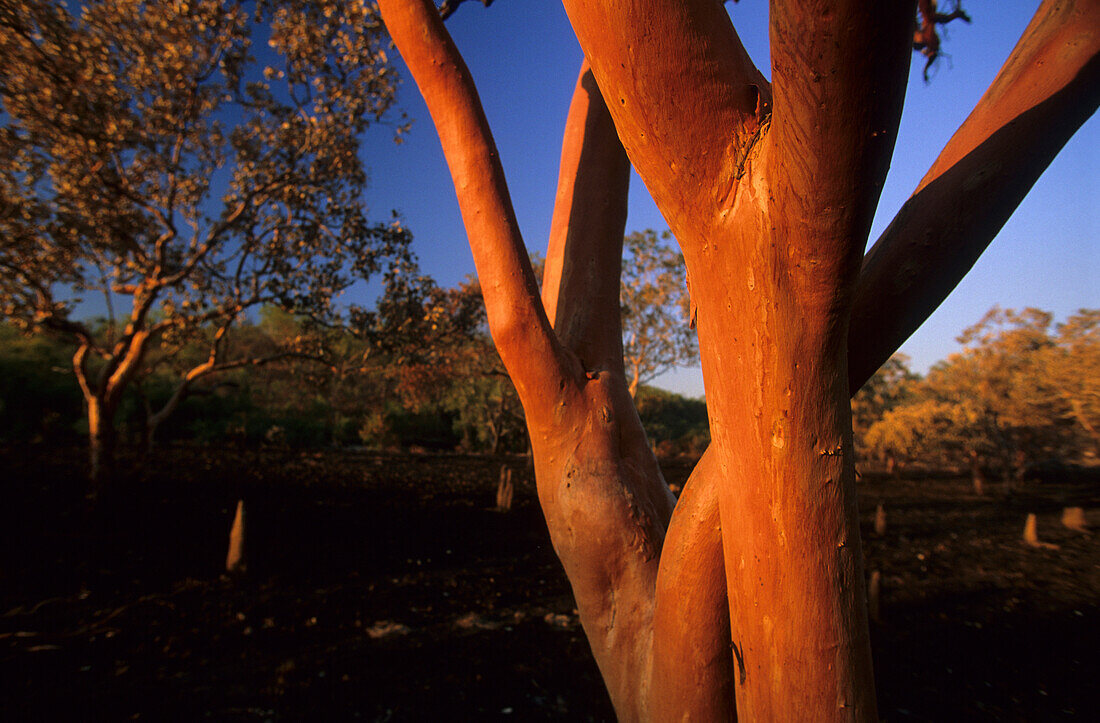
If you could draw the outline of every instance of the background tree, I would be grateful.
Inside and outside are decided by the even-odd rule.
[[[705,402],[700,399],[691,399],[653,387],[642,385],[634,398],[639,416],[648,438],[653,444],[658,455],[686,455],[698,457],[703,453],[710,441]]]
[[[629,390],[632,397],[636,396],[639,386],[673,368],[698,362],[698,346],[690,311],[690,300],[684,289],[684,262],[682,254],[667,244],[667,231],[660,239],[653,230],[628,234],[624,241],[621,300],[622,305],[623,353],[629,379]]]
[[[330,320],[336,313],[335,297],[354,280],[378,271],[380,259],[403,250],[408,240],[400,224],[368,224],[361,199],[366,180],[357,136],[391,105],[395,81],[373,6],[361,1],[263,0],[253,3],[206,0],[147,3],[134,0],[89,0],[72,14],[63,4],[4,0],[0,5],[0,119],[0,234],[7,240],[0,252],[0,310],[23,327],[66,335],[78,344],[72,363],[87,405],[93,480],[101,481],[113,449],[115,412],[147,353],[168,335],[194,336],[198,327],[213,329],[206,359],[184,373],[181,394],[194,378],[225,368],[224,340],[250,307],[269,304]],[[103,340],[71,315],[87,295],[102,295],[112,322]]]
[[[1099,103],[1100,5],[1046,1],[988,91],[879,241],[860,263],[896,137],[914,30],[915,5],[850,1],[820,7],[779,0],[770,4],[771,82],[753,65],[721,3],[705,0],[563,1],[585,56],[567,123],[541,296],[514,215],[500,162],[472,79],[431,1],[379,0],[384,20],[428,104],[449,165],[482,286],[493,340],[522,400],[532,443],[538,492],[555,549],[572,584],[581,621],[620,719],[730,719],[735,714],[746,720],[874,720],[876,712],[859,540],[849,399],[963,276],[1055,154]],[[695,307],[712,442],[675,502],[651,454],[627,387],[618,300],[629,165],[637,170],[683,250]]]
[[[888,412],[904,402],[911,394],[913,384],[920,378],[908,368],[909,356],[897,352],[853,395],[851,400],[853,435],[857,453],[861,459],[868,460],[873,452],[887,453],[884,448],[873,449],[868,446],[866,436],[868,430]]]
[[[210,393],[211,385],[201,386],[203,382],[215,376],[220,377],[233,370],[259,367],[292,359],[320,361],[322,352],[319,344],[307,325],[279,306],[260,307],[260,324],[252,324],[236,317],[225,318],[200,326],[183,326],[167,328],[158,340],[158,344],[146,353],[141,370],[135,374],[134,387],[140,393],[144,414],[142,428],[143,446],[147,453],[152,453],[156,433],[164,421],[176,412],[181,404],[191,395]],[[154,396],[146,393],[146,381],[155,377],[165,394]]]
[[[1100,458],[1100,309],[1082,309],[1056,327],[1055,343],[1047,349],[1041,367],[1045,374],[1047,387],[1062,400],[1067,414],[1076,424],[1076,428],[1084,437],[1082,444],[1086,456],[1093,460]]]
[[[909,402],[889,410],[866,431],[864,444],[872,453],[901,462],[915,462],[927,468],[953,466],[969,470],[976,494],[984,494],[985,462],[996,453],[997,446],[978,406],[965,398],[947,402],[923,394],[923,387]]]
[[[429,311],[420,315],[424,321],[418,330],[393,358],[398,397],[406,408],[451,419],[454,430],[465,449],[482,449],[496,454],[507,441],[514,451],[524,451],[527,447],[522,408],[513,386],[489,337],[481,288],[476,278],[469,278],[450,289],[435,290],[422,306]],[[536,258],[531,261],[537,267],[540,261]]]
[[[55,442],[64,441],[75,435],[75,423],[82,415],[79,393],[73,383],[71,371],[71,349],[48,337],[29,335],[7,321],[0,323],[0,439],[16,442],[40,440]]]
[[[986,468],[997,472],[1010,483],[1020,483],[1029,467],[1047,460],[1078,460],[1096,457],[1095,418],[1084,401],[1094,397],[1095,384],[1089,372],[1095,369],[1099,346],[1094,328],[1096,312],[1084,310],[1052,329],[1052,314],[1033,308],[1017,311],[994,308],[958,338],[965,349],[933,367],[925,379],[911,387],[911,395],[869,427],[867,440],[872,449],[934,464],[969,467],[978,491],[982,486]]]

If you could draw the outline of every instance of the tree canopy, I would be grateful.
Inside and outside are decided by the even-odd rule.
[[[202,0],[149,3],[136,0],[89,0],[72,12],[62,3],[2,1],[0,9],[0,193],[0,270],[0,313],[26,327],[68,335],[79,345],[73,364],[89,407],[93,440],[107,434],[121,394],[151,346],[209,323],[216,327],[205,370],[219,367],[219,344],[248,308],[269,303],[330,322],[339,312],[337,297],[356,279],[378,272],[387,258],[407,254],[408,234],[398,222],[369,223],[361,197],[368,178],[359,151],[359,134],[392,105],[396,77],[386,54],[386,38],[373,5],[359,0],[260,0],[254,3]],[[93,296],[103,298],[112,332],[101,339],[73,315],[74,307]]]
[[[977,461],[1012,481],[1019,481],[1029,466],[1049,460],[1080,461],[1096,460],[1100,454],[1096,430],[1100,424],[1100,393],[1096,381],[1100,363],[1099,311],[1085,309],[1056,325],[1050,313],[1029,307],[1020,311],[996,307],[958,337],[964,348],[933,367],[922,381],[907,385],[907,396],[882,414],[866,431],[866,443],[871,449],[927,464],[965,466]]]

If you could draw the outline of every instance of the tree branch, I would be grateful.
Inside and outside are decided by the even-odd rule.
[[[660,558],[653,624],[653,661],[650,680],[652,720],[730,721],[735,719],[734,667],[717,492],[722,473],[715,450],[708,448],[693,469],[674,510]]]
[[[959,5],[957,0],[953,9],[947,13],[938,12],[936,0],[916,0],[919,12],[919,22],[913,37],[913,48],[920,51],[927,59],[922,73],[926,83],[929,79],[929,69],[939,57],[940,39],[936,29],[937,24],[943,25],[959,18],[967,23],[971,23],[971,18]]]
[[[425,98],[449,165],[482,288],[491,335],[526,407],[534,402],[550,404],[559,392],[558,381],[571,372],[567,372],[562,351],[544,311],[530,263],[512,207],[499,157],[470,73],[441,20],[434,4],[428,0],[383,0],[379,4],[383,20]]]
[[[75,375],[86,402],[93,399],[95,395],[88,382],[87,369],[87,354],[90,348],[89,343],[81,343],[74,354],[72,362]]]
[[[566,122],[557,191],[543,278],[543,303],[561,342],[578,355],[586,368],[623,372],[623,352],[619,294],[623,237],[626,223],[630,165],[587,63],[583,62]]]
[[[214,354],[205,362],[189,370],[174,390],[172,395],[162,408],[154,414],[148,415],[149,424],[154,428],[173,413],[186,398],[195,382],[210,375],[249,366],[261,366],[286,359],[295,358],[323,363],[324,360],[317,356],[298,352],[286,351],[260,357],[254,357],[219,363],[214,362]]]
[[[1100,104],[1100,4],[1086,0],[1045,0],[985,95],[949,142],[923,180],[865,258],[855,297],[849,336],[849,387],[856,391],[923,322],[963,278],[1064,145]]]
[[[781,221],[780,238],[812,259],[812,278],[851,282],[870,226],[893,151],[907,80],[913,17],[913,1],[880,3],[861,0],[807,3],[794,0],[774,0],[770,14],[771,54],[774,109],[767,145],[776,155],[768,169],[770,196],[783,206],[770,216]]]
[[[741,153],[753,143],[770,106],[771,88],[746,53],[721,3],[710,0],[630,0],[590,2],[579,0],[564,0],[565,7],[629,157],[681,244],[701,243],[708,227],[718,220],[720,210],[730,207],[738,180],[737,167]]]

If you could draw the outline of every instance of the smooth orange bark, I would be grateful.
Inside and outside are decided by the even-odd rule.
[[[623,353],[619,285],[624,227],[626,223],[630,165],[587,62],[582,65],[566,122],[555,205],[545,263],[542,298],[558,338],[581,359],[586,368],[600,368],[623,374]]]
[[[582,622],[619,717],[624,720],[724,720],[736,713],[743,720],[874,720],[876,715],[856,506],[849,398],[865,368],[897,340],[963,266],[941,241],[930,264],[915,239],[945,206],[928,192],[967,194],[980,187],[997,197],[964,224],[982,248],[999,226],[994,221],[1096,106],[1096,5],[1047,1],[992,89],[887,234],[860,270],[862,251],[896,138],[913,30],[914,3],[773,1],[770,12],[773,87],[751,63],[723,9],[715,0],[564,0],[592,72],[582,68],[567,124],[544,288],[539,300],[492,140],[472,81],[429,0],[380,0],[383,17],[428,103],[452,172],[489,312],[490,329],[524,404],[534,453],[538,491],[553,543],[574,589]],[[674,508],[637,418],[623,370],[617,295],[627,176],[624,148],[684,249],[696,315],[713,441]],[[1031,138],[1040,132],[1032,117],[1059,127],[1008,167],[1024,180],[979,183],[1001,138]],[[951,268],[934,270],[939,257]]]
[[[533,276],[507,197],[494,146],[472,81],[429,0],[382,0],[379,5],[386,24],[426,100],[450,166],[487,306],[490,331],[524,405],[533,450],[538,493],[556,551],[571,582],[581,620],[619,716],[625,720],[643,719],[646,701],[639,683],[647,679],[650,662],[652,608],[659,556],[674,501],[649,448],[622,373],[621,352],[617,367],[601,368],[601,358],[584,359],[588,333],[565,344],[556,336],[533,285]],[[574,191],[567,217],[568,232],[547,261],[571,298],[556,300],[555,317],[565,320],[578,297],[608,304],[607,313],[618,314],[617,283],[614,296],[606,293],[608,271],[618,268],[625,216],[615,225],[593,217],[620,200],[614,198],[587,211]],[[622,194],[627,179],[621,153],[598,148],[586,151],[590,131],[598,137],[606,115],[601,103],[581,97],[571,117],[563,159],[578,158],[576,172],[563,168],[563,178],[576,189],[593,188],[603,179],[621,179]],[[595,357],[607,357],[610,333],[620,325],[592,316],[578,327],[604,338]],[[577,273],[585,264],[596,264],[595,273]],[[588,93],[582,73],[577,94]],[[601,249],[611,243],[612,254]]]

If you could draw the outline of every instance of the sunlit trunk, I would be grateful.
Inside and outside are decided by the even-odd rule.
[[[717,466],[725,576],[728,589],[738,716],[745,720],[800,720],[810,710],[814,720],[874,720],[876,711],[859,533],[849,401],[843,339],[827,322],[828,312],[797,301],[767,258],[753,264],[697,258],[689,259],[693,293],[697,297],[701,355]]]
[[[752,63],[723,6],[710,0],[564,1],[586,59],[567,123],[541,306],[491,134],[468,71],[429,0],[379,0],[384,20],[427,102],[449,165],[481,284],[493,340],[525,406],[540,498],[552,539],[572,586],[583,625],[620,720],[727,719],[732,687],[741,720],[871,721],[876,715],[856,502],[849,390],[859,388],[955,285],[1063,143],[1095,108],[1096,3],[1046,1],[997,81],[861,267],[860,260],[896,139],[913,35],[914,4],[835,1],[826,10],[787,0],[770,2],[771,82]],[[637,387],[624,370],[618,294],[627,173],[623,148],[684,250],[696,316],[713,443],[683,494],[676,515],[632,403]]]
[[[102,494],[110,482],[114,469],[114,458],[116,442],[116,433],[114,427],[113,410],[96,396],[88,400],[90,496],[94,498]]]

